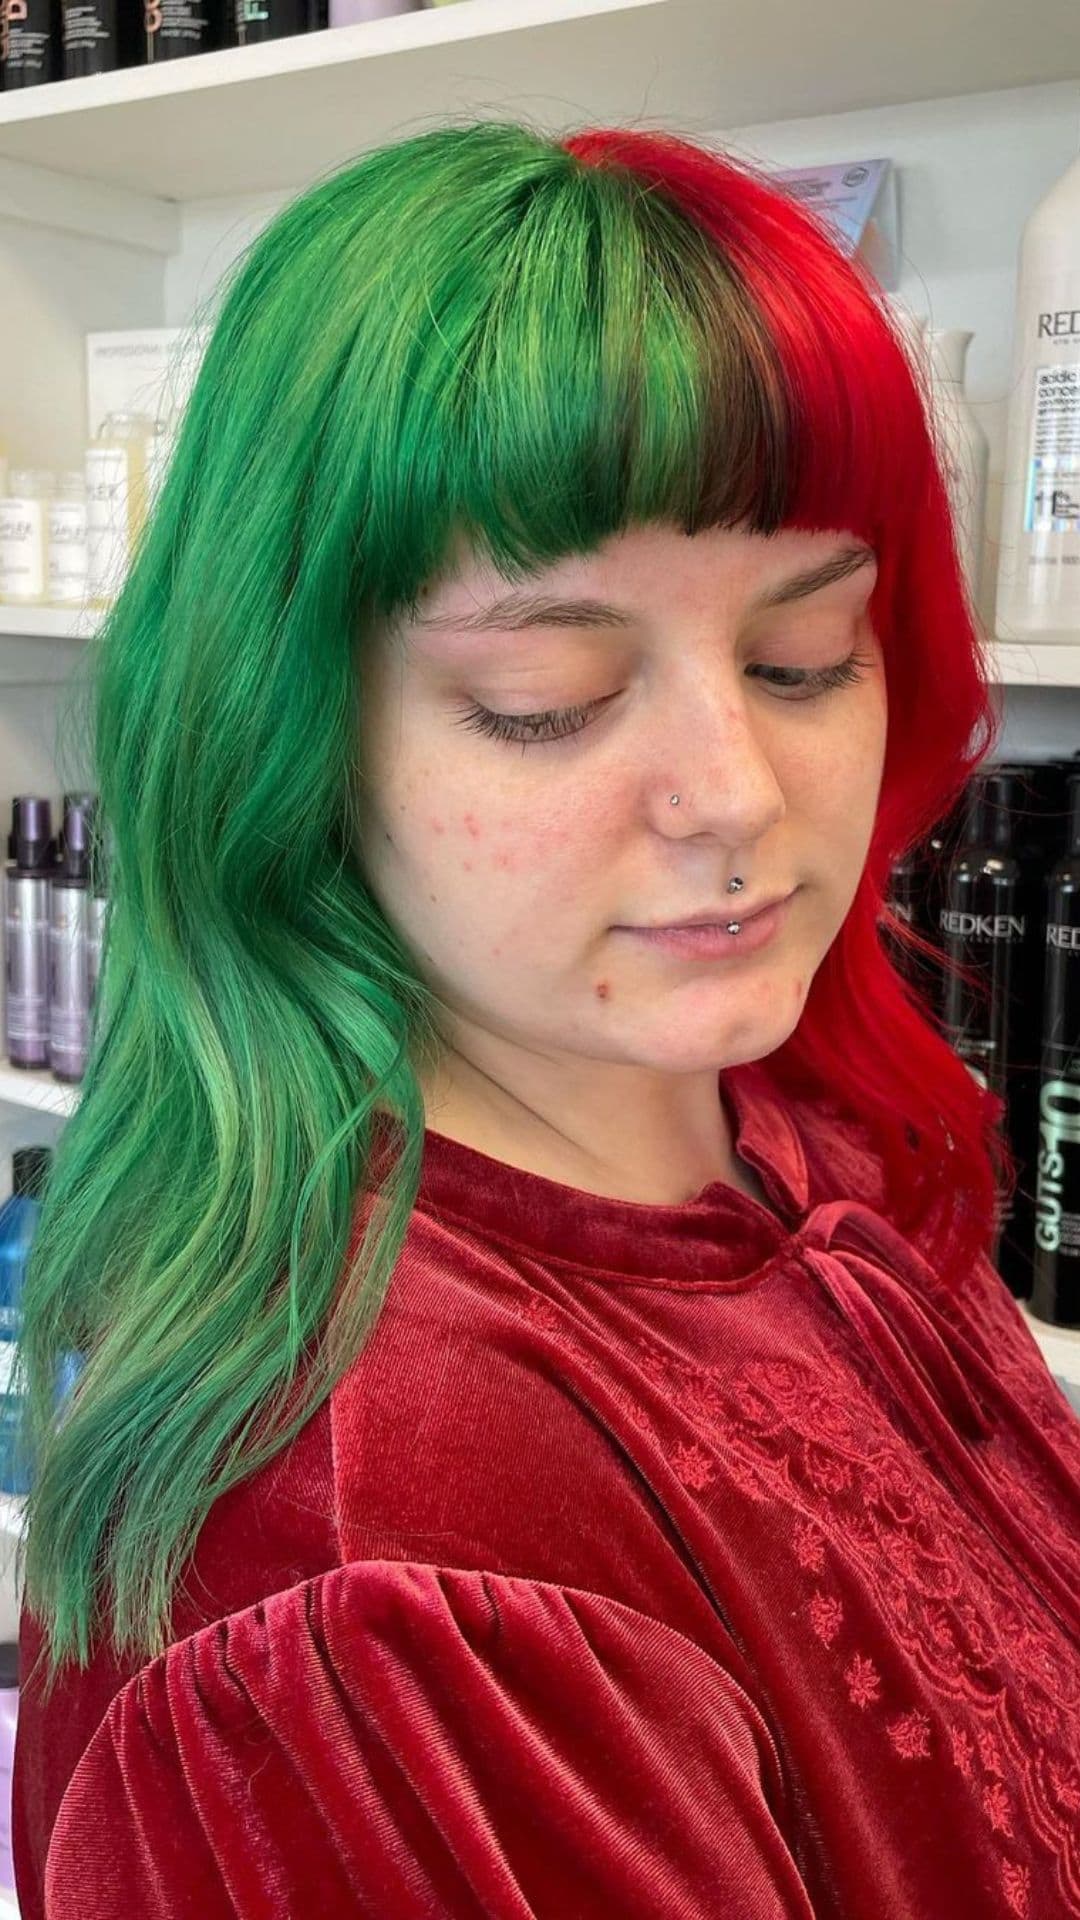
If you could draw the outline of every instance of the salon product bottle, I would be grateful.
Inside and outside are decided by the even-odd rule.
[[[224,21],[226,0],[144,0],[142,27],[143,45],[142,64],[155,65],[161,62],[219,49],[225,44]]]
[[[11,469],[8,494],[0,500],[0,603],[20,605],[42,605],[46,600],[49,509],[55,486],[55,476],[49,469]]]
[[[21,1333],[23,1292],[29,1257],[40,1217],[41,1204],[53,1157],[52,1147],[36,1145],[15,1149],[12,1154],[12,1192],[0,1207],[0,1493],[18,1497],[30,1491],[34,1476],[34,1464],[27,1447],[23,1430],[26,1381],[14,1377],[15,1345]],[[58,1410],[73,1391],[85,1364],[83,1355],[73,1349],[59,1353],[54,1376],[53,1405]]]
[[[918,382],[925,396],[930,393],[930,373],[927,340],[927,317],[910,310],[898,296],[891,296],[886,299],[893,318],[902,336]]]
[[[0,1642],[0,1889],[14,1900],[15,1880],[12,1834],[12,1793],[19,1696],[19,1648],[17,1640]]]
[[[4,66],[4,91],[49,83],[62,77],[60,0],[5,0],[6,24]]]
[[[147,443],[146,466],[146,497],[148,514],[153,510],[175,448],[181,419],[179,410],[173,407],[153,421],[153,432]]]
[[[420,10],[425,0],[329,0],[329,23],[331,27],[345,26]]]
[[[974,333],[966,329],[932,329],[927,334],[935,416],[940,429],[941,446],[960,559],[973,605],[979,607],[989,452],[989,442],[966,394],[967,355]]]
[[[31,1474],[21,1435],[22,1396],[14,1390],[13,1367],[22,1320],[22,1295],[28,1257],[40,1213],[40,1199],[52,1159],[52,1150],[44,1146],[28,1146],[12,1152],[12,1194],[0,1207],[0,1494],[22,1496],[30,1490]]]
[[[13,863],[5,868],[4,917],[5,996],[3,1050],[12,1067],[41,1070],[48,1067],[48,1040],[49,884],[56,865],[56,847],[52,836],[51,801],[43,796],[23,795],[14,797],[9,853]]]
[[[153,420],[143,413],[116,412],[108,414],[85,454],[88,561],[87,595],[90,605],[106,606],[117,596],[124,583],[146,515],[146,450],[153,433]]]
[[[928,881],[926,845],[924,841],[891,864],[886,904],[894,916],[922,938],[928,937],[920,919]],[[934,1006],[939,988],[940,975],[932,971],[924,957],[902,944],[887,926],[882,927],[882,940],[897,972],[919,991],[925,1005]]]
[[[66,795],[59,849],[59,861],[50,880],[49,901],[49,1064],[55,1079],[68,1084],[80,1082],[85,1070],[89,1024],[89,986],[86,949],[89,902],[89,849],[92,796]]]
[[[110,861],[106,837],[96,795],[91,795],[92,807],[89,818],[89,881],[87,905],[86,940],[87,990],[91,1035],[93,1028],[109,902],[109,883]]]
[[[141,0],[61,0],[63,14],[62,73],[68,79],[109,72],[141,64],[142,54],[138,31],[141,21]]]
[[[255,44],[306,32],[309,26],[308,0],[233,0],[235,43],[240,46]]]
[[[968,786],[960,843],[949,865],[941,926],[945,953],[951,964],[944,986],[944,1035],[979,1084],[1008,1102],[1009,1036],[1012,1022],[1013,960],[1026,929],[1017,908],[1019,865],[1011,850],[1015,785],[1011,772],[994,768],[980,770]],[[994,1221],[988,1224],[988,1251],[996,1264],[1013,1209],[999,1194]],[[1007,1103],[1001,1127],[1010,1134]]]
[[[1080,635],[1080,156],[1030,214],[1021,241],[1003,486],[995,629],[1000,640],[1075,644]]]
[[[1060,762],[997,763],[997,772],[1011,775],[1013,783],[1008,802],[1011,832],[1010,849],[1018,868],[1014,904],[1024,932],[1013,952],[1008,1052],[1006,1068],[1009,1138],[1017,1163],[1017,1181],[996,1261],[1013,1294],[1020,1298],[1030,1298],[1037,1217],[1036,1185],[1039,1148],[1039,1092],[1046,935],[1047,876],[1065,848],[1065,779]]]
[[[85,474],[78,469],[59,473],[55,492],[48,503],[47,577],[46,600],[52,606],[82,605],[87,589],[87,515]]]
[[[967,812],[967,794],[966,789],[949,812],[938,821],[924,838],[919,851],[923,885],[915,901],[916,923],[918,932],[940,952],[944,951],[942,931],[942,913],[946,904],[949,865],[960,843]],[[944,976],[940,966],[933,971],[931,1010],[940,1021],[943,1012]]]
[[[1043,1036],[1039,1093],[1039,1145],[1036,1198],[1036,1225],[1030,1310],[1035,1317],[1050,1324],[1080,1328],[1080,773],[1069,777],[1069,826],[1065,853],[1047,876],[1045,979],[1043,994]]]

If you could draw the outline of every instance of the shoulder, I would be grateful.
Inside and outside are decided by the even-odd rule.
[[[413,1216],[383,1304],[364,1348],[333,1391],[331,1411],[336,1505],[343,1560],[394,1554],[493,1566],[589,1584],[602,1584],[604,1566],[612,1568],[613,1591],[624,1591],[615,1568],[641,1500],[632,1471],[596,1409],[583,1374],[594,1363],[598,1378],[605,1376],[605,1335],[601,1329],[581,1328],[576,1298],[564,1275],[557,1283],[528,1255],[510,1254],[422,1212]],[[603,1499],[607,1518],[602,1542],[589,1518]]]
[[[175,1645],[128,1683],[113,1702],[67,1793],[48,1860],[50,1912],[151,1912],[198,1911],[202,1920],[255,1920],[256,1914],[308,1912],[315,1889],[320,1913],[392,1912],[403,1920],[515,1912],[646,1915],[664,1911],[748,1910],[782,1920],[809,1920],[812,1909],[794,1865],[789,1797],[776,1743],[761,1712],[715,1654],[663,1622],[590,1590],[418,1562],[358,1562],[332,1570]]]
[[[338,1564],[329,1410],[327,1403],[271,1461],[212,1504],[174,1595],[170,1639],[178,1644],[205,1627]],[[72,1775],[115,1698],[145,1663],[139,1655],[120,1655],[106,1632],[101,1632],[85,1667],[67,1662],[49,1698],[44,1697],[40,1665],[43,1648],[43,1623],[24,1605],[19,1624],[20,1694],[11,1829],[20,1875],[20,1896],[28,1915],[42,1912],[38,1902],[52,1829]]]

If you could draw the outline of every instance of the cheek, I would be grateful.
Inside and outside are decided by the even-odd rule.
[[[496,804],[462,810],[428,810],[422,819],[419,838],[423,843],[423,859],[431,872],[444,880],[454,871],[486,884],[493,875],[505,880],[516,875],[534,882],[538,874],[572,867],[578,847],[583,859],[589,846],[595,859],[595,839],[583,832],[579,820],[570,826],[545,806],[542,820],[535,814],[518,814]]]

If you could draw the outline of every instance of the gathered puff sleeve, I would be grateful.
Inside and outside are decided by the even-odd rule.
[[[734,1912],[743,1920],[813,1920],[813,1910],[783,1832],[784,1785],[774,1743],[758,1710],[720,1663],[676,1629],[605,1595],[524,1578],[408,1562],[358,1560],[307,1580],[177,1642],[121,1688],[72,1776],[52,1834],[45,1874],[46,1920],[180,1920],[352,1920],[361,1915],[387,1920],[700,1920]]]

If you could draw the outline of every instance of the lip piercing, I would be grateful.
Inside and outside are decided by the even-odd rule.
[[[728,892],[734,892],[741,891],[745,882],[739,877],[733,877],[728,884]],[[737,921],[727,922],[727,931],[733,935],[740,931],[741,923]],[[679,795],[672,795],[669,803],[676,807],[679,803]]]

